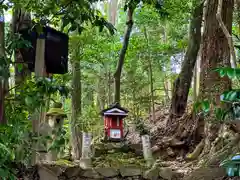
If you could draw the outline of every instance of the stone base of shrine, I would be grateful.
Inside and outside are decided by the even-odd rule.
[[[17,175],[18,179],[35,180],[92,180],[96,179],[101,180],[123,180],[121,179],[130,180],[142,180],[147,179],[145,180],[164,179],[170,179],[174,180],[180,179],[176,172],[172,172],[170,169],[165,175],[170,177],[162,177],[164,172],[156,171],[153,172],[149,169],[141,169],[141,167],[131,166],[124,166],[116,168],[112,167],[99,167],[88,169],[83,169],[78,166],[71,167],[67,166],[59,165],[44,164],[40,164],[33,167],[25,169],[26,170],[21,169],[21,173],[20,170]]]

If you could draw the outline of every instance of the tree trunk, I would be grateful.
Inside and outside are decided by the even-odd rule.
[[[223,91],[231,89],[231,84],[230,80],[226,77],[221,79],[217,72],[210,71],[214,68],[230,66],[230,53],[228,43],[216,19],[218,0],[211,0],[208,4],[205,20],[205,27],[203,35],[204,40],[202,46],[201,63],[200,86],[200,95],[201,99],[208,99],[219,103],[220,99],[220,95]],[[222,13],[222,17],[223,21],[227,28],[229,32],[231,32],[232,24],[233,0],[224,0],[223,3]]]
[[[187,101],[189,90],[192,81],[193,71],[197,57],[201,41],[201,27],[202,23],[203,3],[199,4],[199,1],[194,1],[195,7],[192,13],[192,18],[190,23],[190,27],[189,38],[188,46],[182,66],[181,71],[178,77],[175,81],[173,85],[173,93],[172,97],[170,113],[171,113],[171,117],[181,117],[184,113],[187,105]]]
[[[72,63],[72,71],[73,75],[72,80],[72,108],[71,127],[71,140],[73,151],[73,157],[75,160],[79,160],[81,156],[81,139],[79,128],[77,125],[77,121],[79,121],[81,116],[81,73],[80,69],[81,69],[79,60],[74,60]]]
[[[240,36],[240,1],[239,0],[234,2],[236,2],[236,4],[237,8],[236,6],[237,17],[236,22],[237,20],[237,28],[238,26],[237,30],[237,34],[239,38]],[[238,49],[236,52],[236,58],[239,59],[240,58],[240,54],[238,53]]]
[[[4,13],[1,9],[0,11],[0,62],[1,60],[0,65],[1,66],[4,68],[2,70],[3,76],[0,75],[0,124],[5,124],[6,122],[6,120],[4,114],[4,102],[6,90],[6,86],[7,78],[5,74],[6,74],[7,69],[4,69],[8,66],[7,65],[5,61],[5,54],[4,31],[5,26],[4,23]]]
[[[109,68],[109,72],[107,73],[108,77],[108,81],[107,85],[108,89],[108,104],[111,104],[112,102],[112,98],[113,100],[112,95],[113,95],[112,92],[112,78],[110,70],[110,66]]]
[[[12,25],[12,31],[13,33],[17,33],[21,30],[27,28],[31,28],[31,15],[23,9],[18,8],[13,12]],[[15,61],[15,84],[17,84],[17,85],[22,83],[27,75],[30,75],[30,71],[28,69],[28,65],[24,63],[23,64],[23,60],[21,54],[17,48],[14,53]]]
[[[197,63],[196,63],[194,68],[193,81],[193,96],[192,101],[195,103],[197,99]]]
[[[109,0],[108,7],[108,17],[109,23],[110,21],[112,25],[115,26],[117,22],[117,18],[118,4],[119,1],[117,0],[111,0],[110,2]],[[107,73],[106,73],[108,78],[107,79],[107,88],[108,86],[107,91],[108,95],[107,100],[108,98],[107,103],[109,104],[113,103],[113,95],[112,91],[113,87],[111,86],[113,86],[112,75],[111,68],[111,64],[107,64],[106,67]],[[110,56],[109,58],[111,58]]]
[[[155,111],[154,93],[153,80],[153,74],[152,65],[151,58],[149,43],[148,35],[146,27],[144,25],[144,35],[147,42],[147,46],[148,56],[147,56],[149,68],[149,76],[150,86],[151,102],[151,109],[152,113],[151,113],[153,118],[153,120],[152,118],[153,122],[156,122]]]
[[[98,94],[99,104],[100,110],[103,110],[104,109],[107,102],[107,98],[106,100],[107,96],[106,95],[107,91],[105,80],[103,77],[105,77],[105,73],[101,71],[100,72],[100,76],[98,82]]]
[[[164,80],[164,87],[163,85],[165,94],[165,101],[167,105],[170,101],[171,97],[172,93],[171,95],[171,89],[169,85],[170,81],[169,83],[169,76],[168,78],[166,73],[165,75]]]
[[[168,101],[169,103],[172,95],[172,94],[170,90],[171,90],[170,84],[168,83],[170,83],[170,79],[168,77],[168,72],[167,72],[169,67],[165,68],[167,69],[164,75],[164,80],[163,78],[164,87],[163,85],[165,93],[165,99],[164,97],[165,102],[163,103],[168,104]],[[166,25],[165,24],[163,27],[163,39],[165,44],[169,43],[168,42],[167,29]],[[162,71],[161,66],[160,64],[159,68],[160,66],[160,71]],[[169,66],[168,64],[167,66]]]
[[[237,10],[236,8],[237,12],[237,15],[238,19],[237,17],[238,29],[238,36],[240,36],[240,1],[238,1],[240,0],[236,1]]]
[[[121,74],[124,62],[126,52],[128,47],[130,36],[132,30],[133,24],[133,9],[128,9],[128,19],[126,25],[127,23],[127,29],[124,36],[123,46],[120,52],[119,60],[118,63],[117,68],[114,75],[115,83],[115,102],[121,103],[120,102],[120,86]]]
[[[193,84],[193,102],[195,103],[197,100],[199,92],[199,82],[200,84],[199,80],[200,74],[199,70],[200,68],[200,63],[201,57],[200,59],[201,51],[201,44],[200,47],[197,58],[195,65],[194,71]]]
[[[201,54],[201,49],[202,49],[200,45],[200,49],[199,51],[197,60],[195,64],[195,70],[194,85],[194,95],[195,93],[194,102],[195,102],[197,101],[199,93],[200,79],[200,70]]]
[[[218,73],[212,71],[213,68],[222,67],[230,67],[230,52],[227,38],[225,36],[216,18],[217,9],[218,5],[218,0],[209,0],[207,6],[205,18],[205,24],[203,36],[204,41],[202,45],[201,62],[200,87],[200,92],[199,96],[202,100],[206,99],[213,103],[217,104],[214,106],[221,106],[220,101],[220,96],[223,92],[231,89],[231,82],[228,77],[221,78]],[[219,131],[220,124],[212,124],[208,121],[205,125],[205,146],[202,155],[208,154],[211,146],[212,146],[212,142],[217,138]],[[231,32],[233,15],[234,0],[224,0],[222,8],[222,19],[228,31]],[[211,116],[208,118],[212,118]]]
[[[118,0],[111,0],[109,3],[109,21],[115,26],[117,18],[117,12],[118,8],[117,10],[118,6]]]
[[[216,18],[224,34],[226,39],[227,39],[229,48],[230,50],[231,56],[230,60],[232,68],[233,67],[234,68],[238,67],[237,66],[236,62],[237,63],[235,51],[232,37],[231,34],[233,34],[229,32],[222,19],[222,12],[223,0],[219,0],[218,2],[218,6],[216,16]]]

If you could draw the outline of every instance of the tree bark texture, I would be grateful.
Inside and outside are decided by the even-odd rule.
[[[115,102],[121,103],[120,102],[120,92],[121,74],[124,63],[124,61],[127,50],[129,44],[130,36],[132,31],[133,23],[133,9],[128,9],[128,19],[126,25],[127,23],[127,28],[124,37],[123,46],[120,52],[119,60],[118,63],[117,68],[114,75],[115,83]]]
[[[218,4],[218,0],[211,0],[208,5],[206,13],[205,22],[205,27],[203,35],[204,40],[202,44],[201,64],[200,85],[200,94],[201,99],[208,99],[213,101],[219,104],[220,100],[220,95],[222,92],[231,88],[231,84],[230,80],[226,77],[222,78],[217,73],[212,71],[213,68],[230,66],[230,52],[227,39],[226,38],[216,19],[217,8]],[[232,17],[234,1],[232,0],[224,0],[222,8],[222,18],[225,25],[229,32],[231,32],[232,24]]]
[[[0,124],[5,124],[4,108],[4,102],[6,90],[6,82],[7,84],[6,76],[3,74],[6,74],[5,70],[6,65],[5,60],[5,50],[4,29],[5,27],[4,22],[4,18],[3,13],[0,9],[0,62],[1,60],[0,65],[1,66],[4,68],[2,70],[3,76],[0,75]]]
[[[216,16],[217,21],[218,19],[219,26],[220,26],[228,41],[228,43],[231,55],[232,56],[230,60],[231,64],[232,67],[235,68],[237,67],[237,63],[235,62],[237,62],[234,46],[233,40],[231,35],[227,29],[222,19],[222,12],[223,0],[218,0],[218,6]]]
[[[72,70],[73,74],[72,81],[72,107],[71,132],[72,130],[71,135],[72,135],[71,139],[73,151],[73,158],[77,160],[79,160],[81,155],[81,139],[79,128],[76,124],[77,124],[77,120],[79,120],[81,115],[81,80],[80,61],[78,60],[74,60],[72,63]]]
[[[23,9],[18,8],[14,10],[12,21],[12,31],[13,33],[17,33],[21,30],[27,28],[31,28],[31,15]],[[21,84],[25,78],[26,76],[30,74],[30,72],[28,69],[28,64],[23,63],[23,59],[21,54],[19,50],[17,49],[16,49],[14,54],[15,62],[15,84]],[[22,68],[19,68],[20,65],[22,65]]]
[[[178,77],[175,81],[173,85],[173,93],[172,97],[170,113],[171,113],[171,117],[180,117],[185,113],[185,109],[186,109],[189,90],[190,89],[192,80],[194,67],[196,62],[201,42],[201,30],[202,20],[203,8],[203,4],[201,3],[196,6],[192,13],[192,18],[190,24],[189,40],[188,45],[187,51],[181,68],[181,71]]]
[[[221,106],[220,101],[220,95],[225,91],[231,89],[231,80],[227,77],[221,78],[217,72],[213,72],[212,69],[220,67],[230,67],[230,51],[227,39],[218,22],[216,18],[217,9],[218,5],[218,0],[209,0],[207,6],[205,17],[205,25],[203,35],[204,40],[202,44],[201,61],[200,87],[200,91],[199,98],[202,100],[206,99],[210,101],[215,104],[214,107]],[[217,138],[219,132],[220,124],[214,124],[209,122],[208,118],[211,120],[212,116],[211,116],[205,119],[205,147],[201,155],[208,154],[211,147],[212,142]],[[231,32],[233,15],[234,0],[224,0],[222,8],[222,19],[228,31]]]

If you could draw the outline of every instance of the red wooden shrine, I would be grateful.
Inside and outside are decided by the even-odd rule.
[[[127,116],[129,111],[122,107],[117,103],[110,106],[110,107],[101,111],[102,116],[103,114],[104,120],[104,127],[105,137],[107,140],[114,141],[119,141],[123,140],[124,137],[123,132],[124,128],[123,123],[123,119]]]

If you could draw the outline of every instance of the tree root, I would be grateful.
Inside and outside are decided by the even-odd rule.
[[[196,147],[193,152],[187,155],[186,159],[189,160],[194,160],[198,158],[198,157],[201,153],[203,149],[205,144],[204,139],[201,140],[201,141]]]
[[[238,152],[240,145],[240,134],[238,134],[238,135],[222,148],[217,151],[213,152],[217,148],[211,148],[211,150],[209,154],[203,157],[202,161],[199,162],[199,165],[202,167],[207,167],[217,165],[226,158],[227,158],[231,155]]]

